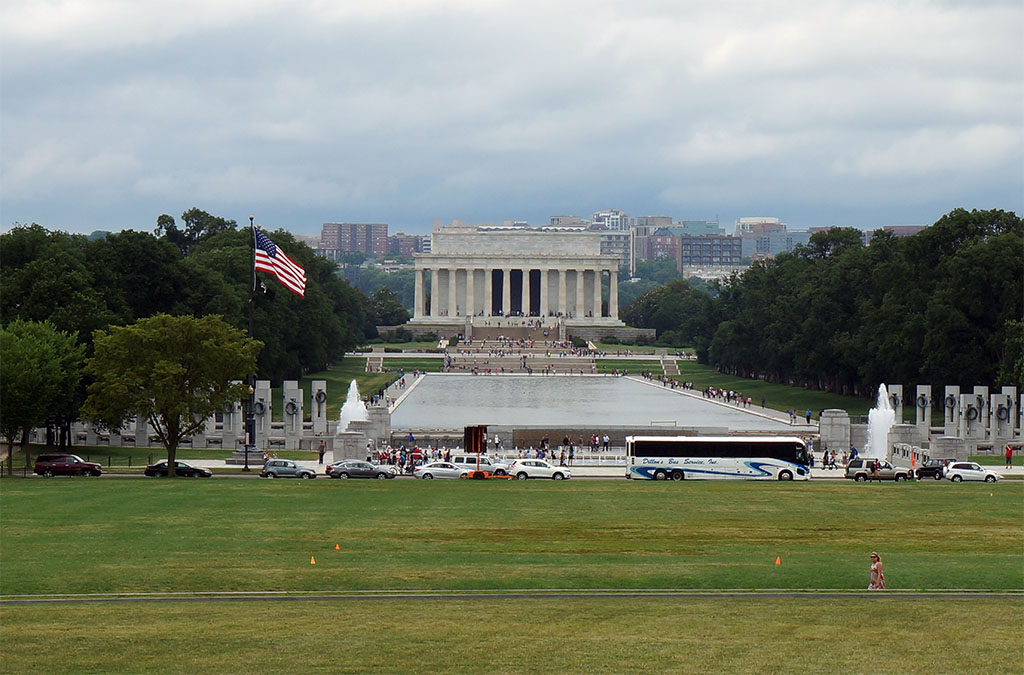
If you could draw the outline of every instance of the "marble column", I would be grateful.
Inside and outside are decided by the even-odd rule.
[[[509,316],[511,309],[511,268],[502,268],[502,313],[505,317]]]
[[[414,318],[422,318],[424,315],[424,298],[425,288],[424,290],[425,273],[423,269],[417,269],[415,272],[415,279]]]
[[[457,289],[457,268],[448,268],[448,316],[453,317],[458,316]]]
[[[525,268],[522,271],[521,295],[522,299],[521,306],[521,311],[523,316],[529,316],[530,312],[530,284],[529,282],[530,270]]]
[[[610,274],[609,295],[609,317],[613,319],[618,319],[618,274],[617,269],[613,268],[609,273]]]
[[[433,268],[431,271],[431,299],[429,316],[434,317],[440,316],[440,295],[439,291],[440,287],[439,274],[439,269]]]
[[[468,268],[466,271],[466,305],[464,313],[471,317],[475,315],[475,274],[476,270],[472,268]]]
[[[564,317],[568,315],[566,306],[567,300],[567,271],[565,268],[557,270],[559,276],[558,299],[558,310],[562,315]]]
[[[594,303],[593,318],[600,318],[602,315],[602,272],[599,268],[593,270],[594,286],[594,291],[593,295]]]
[[[548,305],[548,281],[549,269],[541,269],[540,278],[540,302],[539,313],[542,318],[547,316],[549,310]]]
[[[493,316],[493,268],[485,268],[484,272],[485,276],[484,283],[484,316]]]
[[[584,271],[580,269],[576,269],[576,297],[575,308],[572,315],[576,318],[584,317],[585,313],[584,280]]]

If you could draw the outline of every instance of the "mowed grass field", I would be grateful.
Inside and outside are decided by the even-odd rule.
[[[870,550],[881,552],[890,589],[1024,590],[1024,484],[724,483],[445,481],[266,481],[224,478],[203,481],[108,479],[4,479],[0,484],[0,591],[6,600],[25,594],[269,591],[601,589],[865,589]],[[0,606],[0,648],[4,672],[121,671],[215,672],[305,670],[416,672],[697,672],[718,671],[953,672],[976,666],[990,672],[1019,672],[1024,665],[1024,597],[916,597],[891,592],[870,597],[546,597],[260,601],[229,600]]]

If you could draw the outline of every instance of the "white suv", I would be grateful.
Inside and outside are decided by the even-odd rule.
[[[536,459],[519,459],[514,462],[508,471],[519,480],[525,480],[529,478],[548,478],[556,480],[571,479],[571,473],[569,469],[561,466],[557,467],[544,460]]]
[[[450,462],[461,468],[473,471],[478,469],[498,476],[508,475],[509,471],[509,465],[500,462],[494,461],[489,457],[485,455],[479,455],[479,467],[476,454],[461,454],[457,455],[453,455]]]
[[[946,468],[945,477],[954,482],[966,481],[977,481],[994,482],[998,480],[1001,476],[993,470],[987,469],[976,463],[972,462],[954,462]]]

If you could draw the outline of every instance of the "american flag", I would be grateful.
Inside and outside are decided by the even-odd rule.
[[[306,279],[304,270],[292,260],[267,237],[257,229],[255,233],[255,269],[265,271],[275,275],[280,282],[293,292],[304,298]]]

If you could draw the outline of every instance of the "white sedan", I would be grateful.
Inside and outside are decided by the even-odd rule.
[[[1001,475],[974,462],[954,462],[945,469],[945,477],[953,482],[968,481],[977,481],[994,482],[1000,479]]]
[[[465,468],[460,467],[448,462],[442,462],[438,461],[415,467],[413,473],[414,477],[419,479],[450,478],[455,479],[464,477],[468,472]]]
[[[509,474],[520,480],[525,480],[529,478],[548,478],[556,480],[571,479],[571,473],[569,469],[565,467],[557,467],[544,460],[536,459],[518,459],[513,463],[509,469]]]

